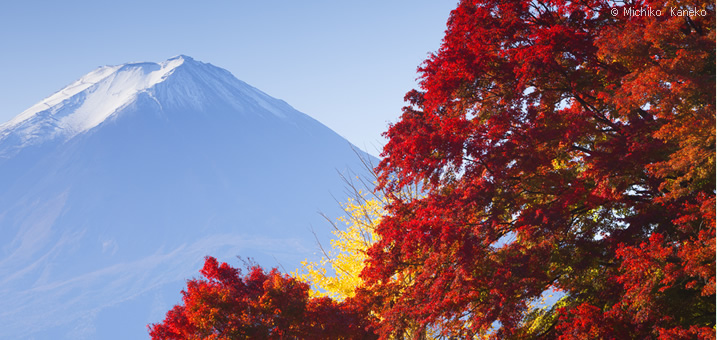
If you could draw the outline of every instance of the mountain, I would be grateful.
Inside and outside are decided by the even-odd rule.
[[[188,278],[196,276],[204,256],[210,255],[239,266],[234,256],[251,257],[265,267],[282,266],[290,272],[306,257],[316,256],[316,238],[327,243],[330,229],[318,212],[336,216],[340,210],[334,198],[345,198],[343,176],[363,170],[360,157],[371,159],[321,123],[239,80],[227,71],[182,55],[160,63],[135,63],[103,67],[91,72],[0,126],[0,300],[4,302],[0,315],[0,339],[147,339],[146,324],[161,321],[166,311],[181,300],[180,291]]]

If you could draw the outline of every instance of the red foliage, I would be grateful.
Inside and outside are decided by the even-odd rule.
[[[224,263],[219,264],[215,258],[207,257],[201,272],[205,279],[195,279],[188,281],[186,290],[182,292],[184,304],[176,306],[168,312],[164,322],[148,326],[152,339],[288,339],[292,338],[315,339],[370,339],[375,337],[368,326],[367,314],[356,301],[351,299],[338,303],[328,298],[308,298],[309,285],[287,275],[283,275],[274,269],[267,273],[257,266],[251,268],[249,273],[241,278],[240,271]]]
[[[409,91],[402,118],[385,133],[388,140],[379,169],[382,188],[395,193],[414,183],[426,189],[426,198],[408,202],[396,198],[377,230],[382,239],[369,251],[370,259],[363,276],[377,298],[383,336],[406,333],[417,324],[459,337],[488,332],[500,339],[530,334],[525,317],[530,302],[551,286],[562,290],[567,296],[552,323],[531,336],[551,338],[714,338],[715,310],[715,2],[637,0],[628,8],[661,10],[662,16],[629,15],[626,4],[598,1],[463,0],[452,13],[441,48],[421,66],[421,90]],[[695,8],[701,14],[690,17],[670,16],[670,8]]]

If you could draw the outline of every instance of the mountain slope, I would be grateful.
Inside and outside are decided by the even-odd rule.
[[[13,326],[0,328],[0,338],[94,338],[111,339],[146,338],[145,324],[158,321],[178,299],[185,279],[195,274],[204,255],[213,255],[230,262],[235,255],[252,257],[265,266],[283,265],[289,270],[316,251],[312,227],[325,242],[329,232],[318,211],[336,214],[337,207],[332,195],[343,197],[343,184],[337,171],[361,170],[360,159],[346,140],[306,115],[240,81],[223,69],[182,56],[160,63],[139,63],[105,67],[94,71],[0,127],[0,209],[0,297],[7,305],[0,313],[0,324]]]

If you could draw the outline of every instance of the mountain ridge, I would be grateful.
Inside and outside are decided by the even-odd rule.
[[[165,312],[181,299],[179,292],[185,280],[196,274],[203,257],[209,254],[227,262],[237,255],[254,258],[265,267],[280,265],[294,269],[300,261],[318,254],[312,228],[322,242],[328,243],[331,229],[317,211],[336,217],[342,212],[332,195],[344,193],[344,183],[337,171],[347,178],[363,174],[359,155],[371,159],[333,131],[307,115],[233,77],[228,71],[197,61],[192,67],[175,67],[165,79],[156,73],[151,80],[163,79],[146,91],[136,91],[139,77],[161,69],[160,63],[127,64],[86,76],[97,83],[87,86],[75,81],[75,95],[53,102],[56,112],[44,108],[22,122],[0,145],[0,219],[0,299],[6,302],[0,320],[0,338],[73,339],[126,339],[147,338],[146,324],[160,321]],[[97,113],[105,119],[92,127],[71,136],[57,133],[52,114],[71,116],[93,95],[97,101],[115,92],[106,89],[118,90],[123,101],[111,114]],[[37,143],[17,143],[26,131]],[[43,119],[47,125],[35,125]]]
[[[179,55],[159,63],[147,62],[137,62],[111,66],[102,66],[90,72],[26,110],[12,119],[0,125],[0,150],[7,149],[3,144],[10,144],[16,149],[58,139],[65,141],[90,130],[113,117],[115,113],[137,100],[139,96],[146,95],[157,102],[201,111],[204,104],[209,100],[230,102],[238,109],[244,109],[248,106],[257,105],[271,113],[282,116],[286,110],[296,111],[283,101],[273,98],[259,90],[237,79],[227,71],[207,63],[197,61],[185,55]],[[194,86],[199,82],[205,82],[202,87]],[[214,95],[206,93],[208,89],[215,91]],[[165,83],[175,81],[170,87]],[[157,96],[164,96],[161,101]],[[243,97],[243,101],[235,100]]]

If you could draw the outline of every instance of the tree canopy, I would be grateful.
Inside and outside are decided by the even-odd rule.
[[[422,185],[428,196],[414,200],[393,199],[376,231],[379,241],[371,248],[363,279],[378,298],[382,335],[401,334],[410,319],[441,329],[446,336],[488,335],[497,338],[627,339],[632,338],[715,338],[715,4],[707,1],[639,1],[623,2],[583,1],[465,0],[452,12],[441,48],[420,67],[420,89],[407,93],[408,104],[398,122],[390,126],[380,165],[380,187],[389,192],[398,192],[408,185]],[[553,310],[535,314],[528,306],[549,288],[559,289],[566,295]],[[410,286],[399,286],[389,278],[400,273],[413,276]],[[693,9],[694,16],[670,16],[670,8]],[[643,7],[661,11],[661,16],[633,15]]]
[[[245,276],[241,276],[241,271],[211,257],[207,257],[201,272],[204,278],[189,280],[183,293],[183,304],[177,305],[169,311],[163,322],[148,326],[152,339],[178,340],[193,339],[368,339],[376,338],[370,328],[367,311],[361,309],[365,304],[352,299],[347,299],[339,303],[328,298],[309,298],[309,285],[285,274],[281,274],[275,269],[268,272],[257,266],[251,267]]]

